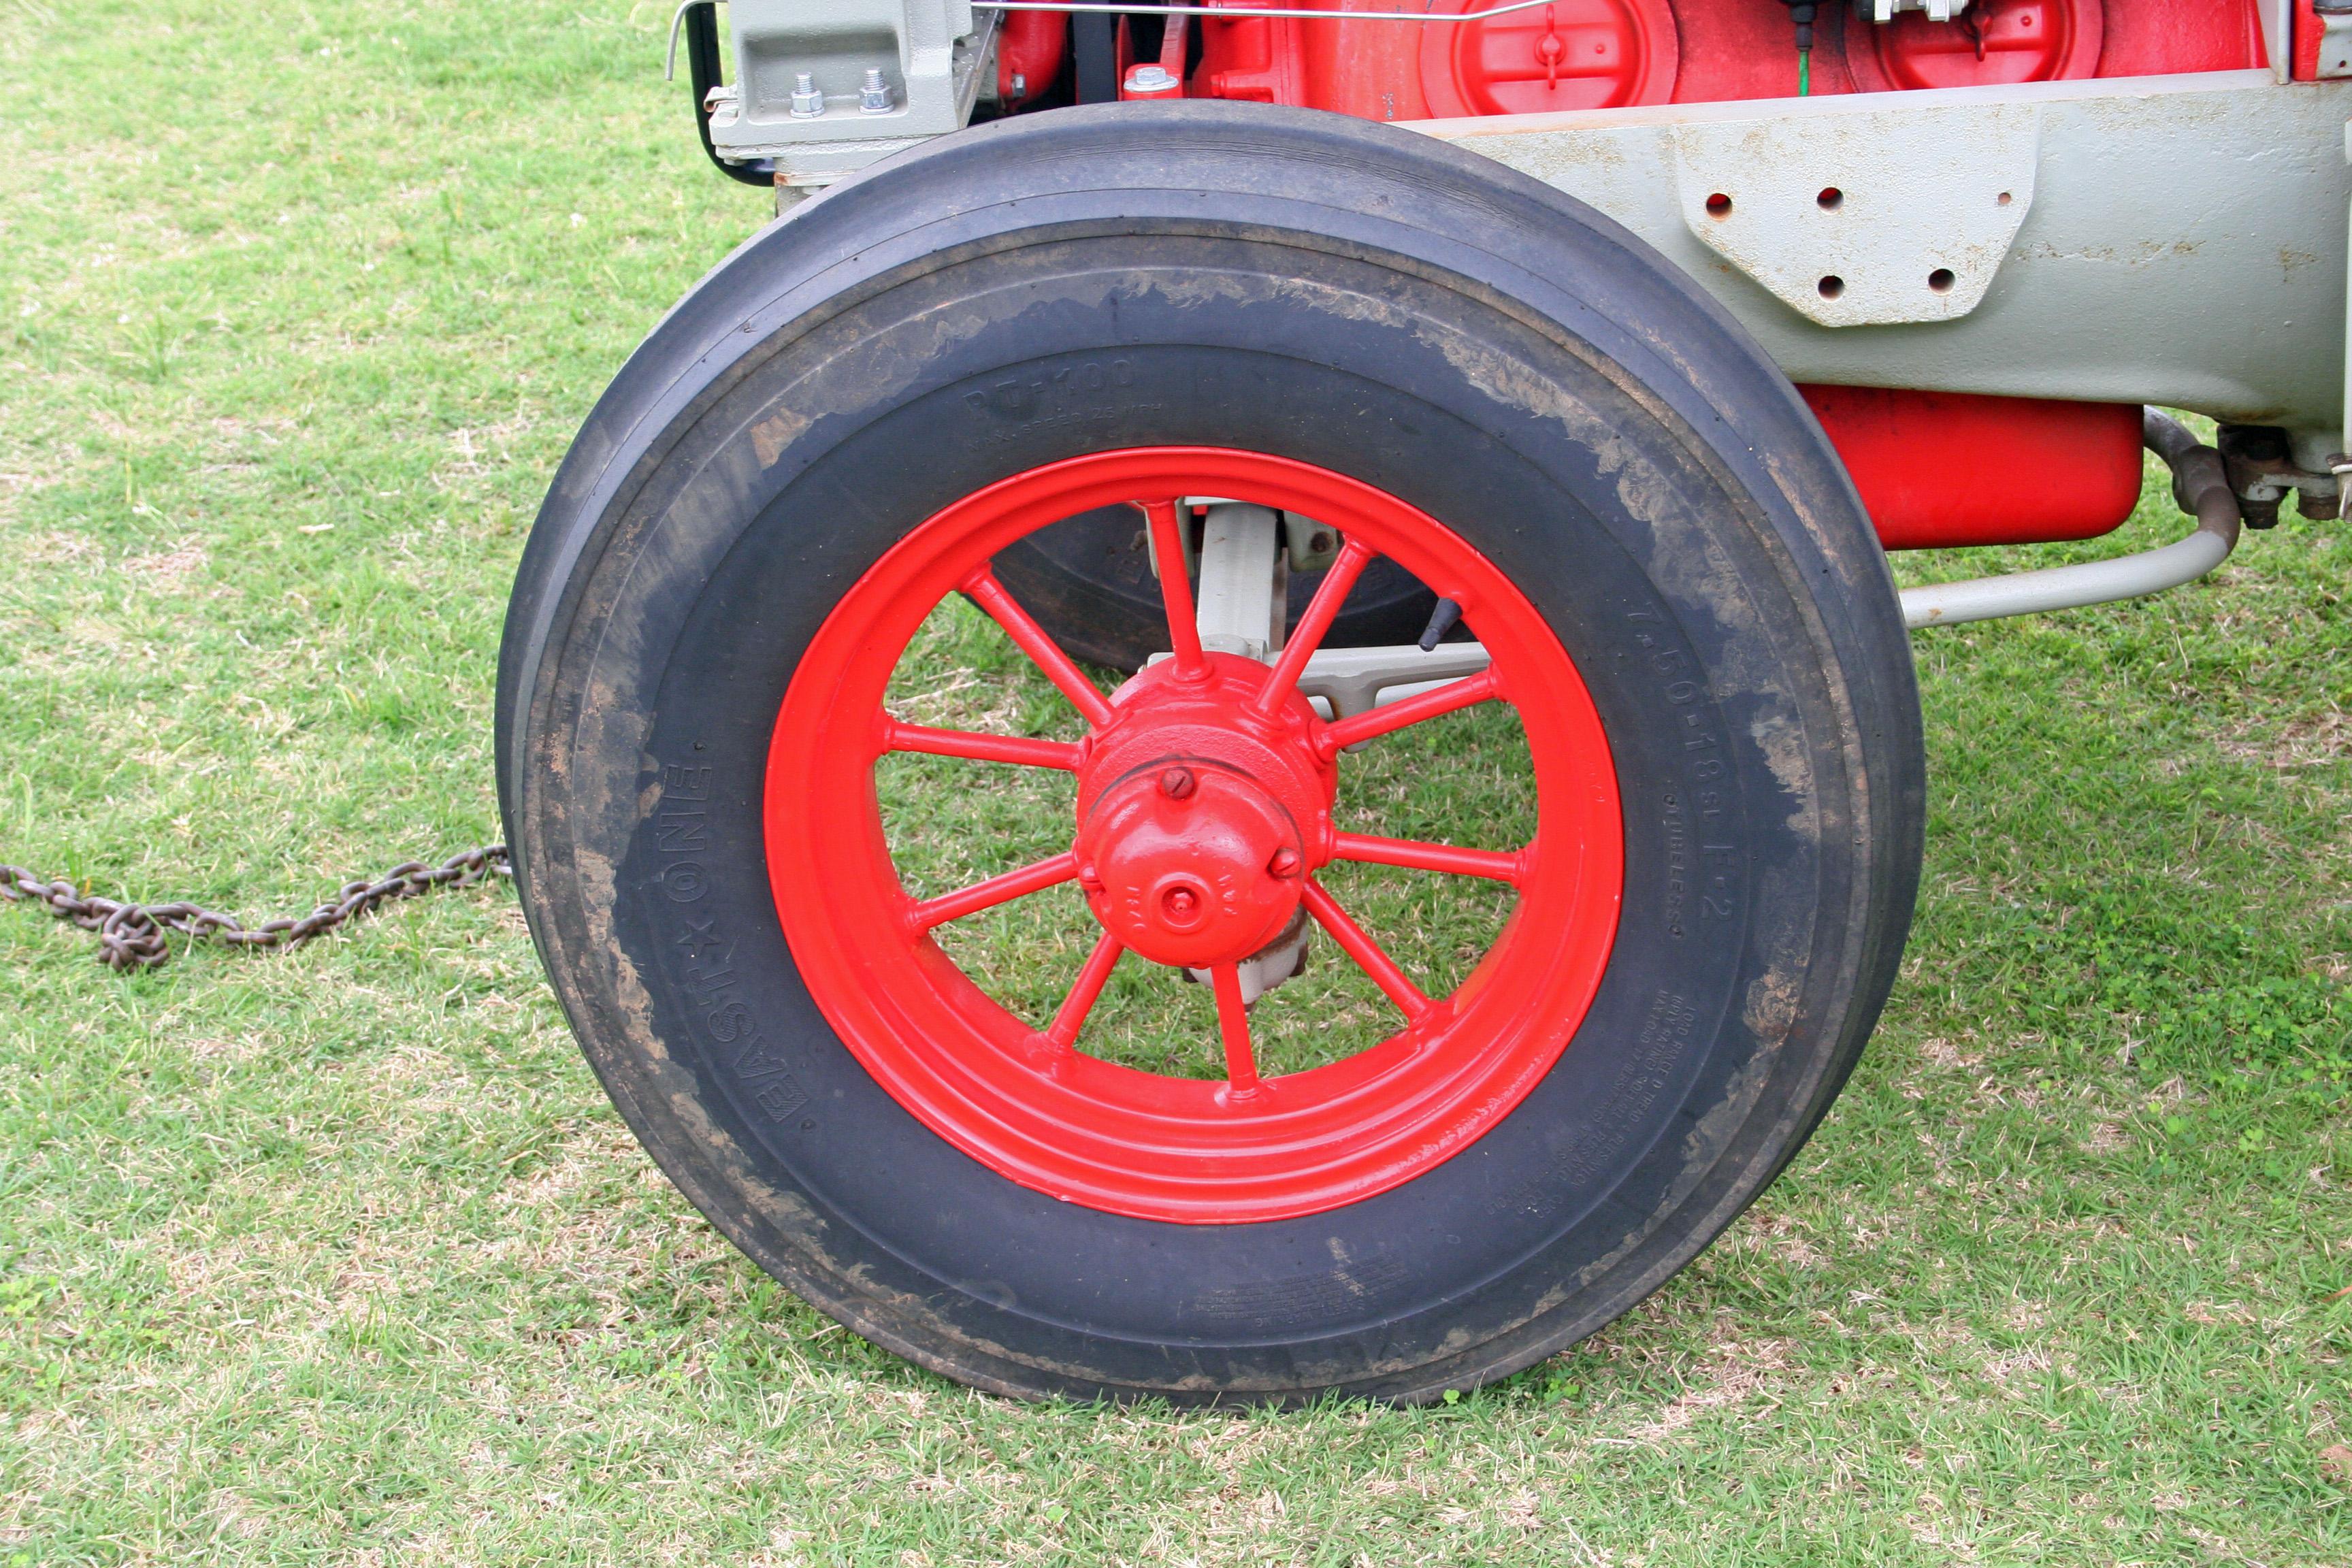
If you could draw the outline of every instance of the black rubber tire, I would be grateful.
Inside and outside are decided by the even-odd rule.
[[[1917,694],[1892,582],[1857,497],[1815,420],[1776,366],[1709,297],[1618,226],[1549,188],[1429,138],[1313,112],[1196,102],[1073,109],[944,137],[813,200],[737,250],[657,327],[596,406],[558,475],[522,560],[500,660],[498,749],[502,802],[533,936],[584,1051],[631,1127],[689,1198],[762,1268],[856,1331],[950,1377],[1012,1394],[1297,1401],[1329,1391],[1416,1401],[1514,1372],[1585,1336],[1660,1287],[1756,1197],[1822,1118],[1860,1051],[1895,975],[1916,892],[1924,798]],[[924,1129],[858,1067],[808,998],[781,933],[767,880],[759,810],[770,731],[799,652],[845,586],[927,514],[998,477],[1087,450],[1185,442],[1254,447],[1351,473],[1444,520],[1512,576],[1578,659],[1612,741],[1627,822],[1625,900],[1611,964],[1579,1034],[1537,1090],[1470,1147],[1396,1189],[1309,1218],[1234,1226],[1159,1224],[1056,1202],[996,1175]],[[713,983],[763,1032],[763,1061],[745,1078],[708,1026]],[[688,983],[678,933],[687,919],[728,942],[724,982]],[[1003,406],[987,394],[1008,381],[1055,390]]]

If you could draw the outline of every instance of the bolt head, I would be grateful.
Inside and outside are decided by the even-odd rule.
[[[1197,778],[1188,767],[1177,766],[1169,768],[1160,775],[1160,788],[1169,798],[1181,800],[1193,795],[1197,787]]]
[[[1302,858],[1297,850],[1285,847],[1277,850],[1267,862],[1266,869],[1269,874],[1278,879],[1287,879],[1300,874],[1303,864]]]

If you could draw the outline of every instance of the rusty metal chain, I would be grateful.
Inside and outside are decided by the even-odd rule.
[[[30,899],[45,904],[51,914],[97,934],[99,961],[118,971],[160,966],[171,957],[166,931],[240,947],[286,949],[300,945],[389,900],[407,898],[440,887],[462,887],[512,872],[506,845],[497,844],[465,850],[433,867],[415,860],[395,867],[377,879],[347,882],[333,901],[319,904],[308,916],[274,918],[253,927],[190,902],[139,904],[79,893],[69,880],[42,879],[22,868],[0,862],[0,896],[13,901]]]

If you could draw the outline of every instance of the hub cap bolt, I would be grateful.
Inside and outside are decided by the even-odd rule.
[[[1267,873],[1278,879],[1286,879],[1297,875],[1301,868],[1301,858],[1297,850],[1286,847],[1276,851],[1266,865]]]
[[[1195,920],[1199,912],[1199,901],[1196,894],[1189,889],[1181,887],[1169,889],[1162,897],[1162,905],[1166,915],[1171,923],[1187,926]]]
[[[1189,797],[1196,791],[1197,781],[1190,769],[1179,766],[1170,768],[1163,773],[1160,781],[1161,790],[1169,798],[1180,800]]]

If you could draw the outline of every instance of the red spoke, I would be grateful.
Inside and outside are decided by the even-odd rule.
[[[1132,503],[1144,511],[1151,537],[1175,660],[1180,671],[1193,678],[1206,673],[1207,665],[1199,637],[1196,613],[1186,570],[1177,500],[1139,501]]]
[[[1243,1000],[1236,964],[1229,962],[1213,965],[1212,980],[1231,1090],[1237,1097],[1255,1093],[1260,1083],[1254,1058],[1246,1005]]]
[[[908,912],[909,927],[918,933],[1076,878],[1078,865],[1075,853],[1066,852],[1052,858],[987,879],[957,891],[912,905]]]
[[[1074,743],[1040,739],[1003,736],[905,723],[885,714],[883,728],[883,751],[912,752],[1076,772],[1079,764],[1080,748]]]
[[[1098,940],[1045,1035],[1065,1051],[1072,1047],[1087,1016],[1125,950],[1118,939],[1106,931]]]
[[[1334,836],[1334,856],[1341,859],[1488,879],[1517,885],[1524,873],[1523,853],[1504,853],[1423,841],[1403,840],[1341,832]]]
[[[1291,691],[1339,613],[1358,577],[1377,554],[1352,538],[1346,540],[1337,558],[1285,645],[1272,676],[1255,699],[1258,711],[1269,715],[1276,713]]]
[[[1410,1020],[1418,1019],[1433,1004],[1366,932],[1357,924],[1318,881],[1310,878],[1304,883],[1303,899],[1310,913]]]
[[[1399,701],[1337,721],[1321,730],[1318,746],[1327,757],[1344,748],[1454,710],[1497,698],[1500,692],[1492,669],[1459,679]]]
[[[1113,717],[1108,700],[1035,620],[1003,587],[985,565],[961,584],[961,588],[992,617],[1074,705],[1092,727],[1100,728]]]

